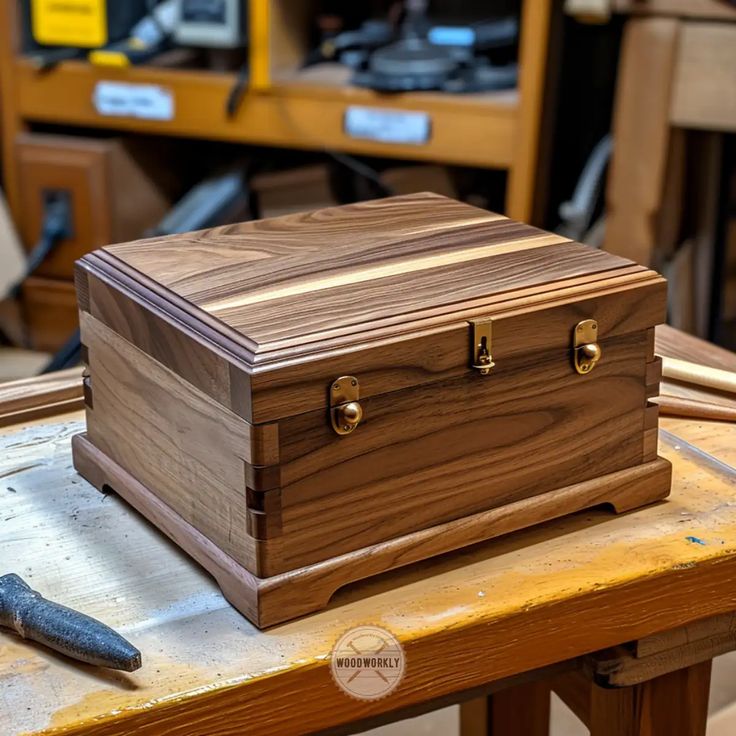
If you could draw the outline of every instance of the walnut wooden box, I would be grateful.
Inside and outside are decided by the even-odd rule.
[[[321,607],[341,584],[606,501],[620,512],[668,495],[670,464],[657,457],[657,407],[647,401],[659,389],[660,365],[653,352],[653,327],[665,318],[666,283],[658,274],[623,259],[437,195],[423,193],[181,235],[109,246],[85,257],[77,263],[77,287],[86,360],[87,433],[74,439],[75,465],[95,486],[115,489],[214,574],[230,601],[258,625],[269,625]]]

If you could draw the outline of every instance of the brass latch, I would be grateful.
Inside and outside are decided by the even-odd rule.
[[[602,354],[600,346],[598,344],[598,326],[597,321],[590,319],[581,321],[577,324],[574,330],[573,340],[574,354],[574,363],[576,371],[580,374],[585,374],[590,373],[600,359]]]
[[[359,401],[359,384],[358,379],[352,376],[342,376],[333,381],[330,388],[330,414],[332,426],[335,432],[340,435],[350,434],[359,424],[363,416],[363,411]]]
[[[470,323],[473,328],[472,361],[471,366],[484,376],[489,374],[495,365],[492,358],[492,318],[483,320],[473,321]]]

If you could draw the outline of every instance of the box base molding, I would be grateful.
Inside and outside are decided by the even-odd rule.
[[[258,578],[232,559],[89,441],[85,433],[72,439],[74,468],[98,490],[111,489],[155,525],[210,573],[214,577],[227,600],[258,627],[263,628],[287,621],[325,608],[336,591],[345,585],[540,523],[602,504],[610,505],[616,513],[623,513],[669,496],[671,481],[671,464],[661,458],[630,468],[438,525],[268,578]]]

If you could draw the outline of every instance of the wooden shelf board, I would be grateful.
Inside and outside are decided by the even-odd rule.
[[[518,100],[515,92],[489,93],[463,96],[438,93],[416,93],[386,95],[317,78],[310,74],[278,78],[267,91],[247,93],[235,117],[228,119],[225,114],[225,103],[235,78],[233,74],[140,67],[126,70],[100,69],[81,62],[66,62],[49,71],[40,73],[26,60],[19,58],[15,64],[15,89],[19,113],[25,120],[275,146],[310,149],[330,148],[351,153],[508,169],[512,162],[518,113]],[[365,104],[388,109],[425,111],[431,116],[432,132],[430,141],[423,145],[388,144],[348,137],[343,130],[343,115],[348,104]],[[153,121],[136,118],[102,116],[94,109],[92,98],[95,85],[102,80],[155,84],[168,88],[174,94],[176,113],[172,121]]]

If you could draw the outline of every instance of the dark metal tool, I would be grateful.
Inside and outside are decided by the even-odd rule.
[[[86,615],[46,599],[27,585],[20,577],[14,574],[0,575],[0,625],[12,629],[21,637],[38,642],[67,656],[92,665],[131,672],[140,668],[142,664],[141,653],[123,637],[106,625]]]

